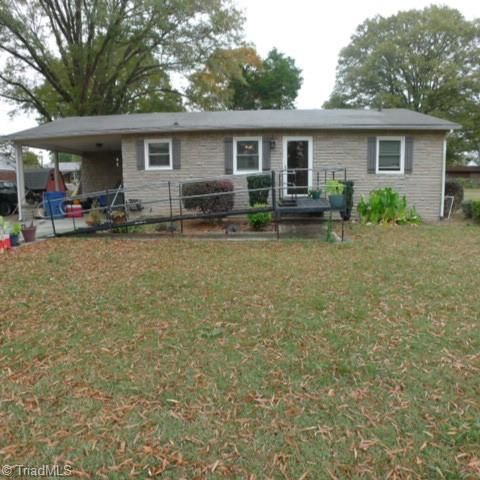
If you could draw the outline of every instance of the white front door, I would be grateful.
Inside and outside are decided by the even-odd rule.
[[[312,185],[313,148],[313,141],[312,137],[283,137],[283,161],[285,194],[290,195],[296,194],[299,195],[307,195],[309,189]]]

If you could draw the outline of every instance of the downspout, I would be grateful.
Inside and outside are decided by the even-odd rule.
[[[443,154],[442,169],[441,192],[440,218],[444,218],[445,193],[446,170],[446,164],[447,142],[447,136],[452,132],[450,129],[450,132],[446,134],[444,139],[443,142]]]
[[[18,144],[15,144],[16,169],[17,191],[18,213],[18,221],[24,221],[23,209],[25,198],[25,191],[24,168],[22,146]]]

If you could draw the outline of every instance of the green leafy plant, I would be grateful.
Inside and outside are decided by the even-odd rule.
[[[249,191],[249,203],[252,207],[256,204],[267,204],[272,183],[271,175],[263,174],[261,175],[253,175],[247,176],[247,183]],[[251,190],[266,189],[259,191],[253,191]]]
[[[345,188],[345,184],[343,182],[336,180],[332,179],[327,181],[326,186],[326,191],[328,195],[342,195],[344,192]]]
[[[248,220],[251,227],[256,230],[259,230],[270,224],[272,220],[272,216],[271,212],[253,212],[248,214]],[[252,205],[254,209],[268,208],[267,204],[257,203],[259,204]]]
[[[472,201],[471,204],[472,219],[476,222],[480,223],[480,201],[478,200],[476,201]]]
[[[13,227],[12,228],[11,233],[14,235],[20,235],[22,228],[21,224],[19,223],[14,223]]]
[[[410,208],[407,205],[407,201],[405,196],[400,196],[398,192],[389,187],[380,189],[371,192],[369,198],[362,197],[357,207],[362,223],[372,223],[376,224],[381,223],[412,224],[417,224],[422,222],[414,207]]]
[[[6,229],[6,225],[9,223],[3,218],[5,217],[0,216],[0,233],[3,233]]]
[[[322,193],[322,189],[319,188],[315,189],[311,188],[313,189],[309,189],[308,193],[308,197],[312,199],[318,199],[320,198]]]
[[[471,219],[473,215],[472,206],[472,200],[469,200],[462,203],[462,210],[465,217],[465,218],[470,219]]]

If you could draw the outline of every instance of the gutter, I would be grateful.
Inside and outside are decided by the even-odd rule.
[[[441,187],[441,196],[440,215],[440,219],[444,218],[445,196],[445,192],[446,170],[446,165],[447,143],[447,139],[448,135],[452,134],[454,130],[450,130],[445,136],[443,143],[443,159],[442,164]]]
[[[177,132],[186,133],[199,133],[260,130],[263,131],[295,131],[299,130],[306,131],[381,131],[390,130],[413,131],[450,131],[450,132],[461,127],[455,124],[441,125],[418,125],[414,124],[404,125],[380,125],[376,124],[354,125],[337,125],[331,124],[322,126],[300,125],[293,126],[281,125],[272,125],[268,126],[253,125],[249,126],[241,125],[209,126],[210,125],[190,126],[174,126],[129,128],[107,129],[103,130],[99,129],[88,130],[57,133],[56,132],[30,136],[26,135],[21,135],[22,132],[14,133],[4,137],[4,140],[22,142],[63,139],[104,136],[121,136],[151,134],[173,134]]]

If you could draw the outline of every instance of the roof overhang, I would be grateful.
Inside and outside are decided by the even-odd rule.
[[[381,111],[367,110],[269,110],[218,112],[185,112],[117,115],[90,117],[68,117],[9,135],[3,139],[19,145],[78,154],[102,151],[119,151],[121,147],[121,138],[127,136],[165,134],[216,132],[243,132],[342,131],[406,131],[417,131],[448,132],[461,126],[439,118],[403,109],[386,109]]]
[[[115,135],[104,135],[74,136],[70,136],[47,138],[36,138],[13,140],[13,143],[27,147],[43,149],[58,152],[62,152],[80,155],[86,153],[90,153],[106,151],[121,151],[121,136],[117,134]]]

